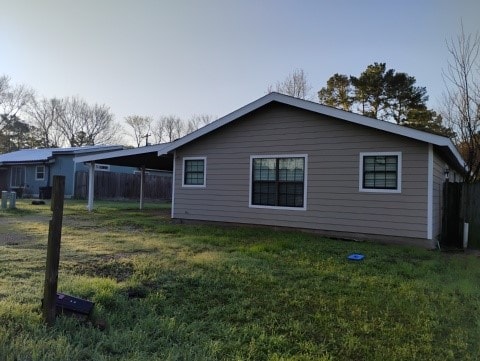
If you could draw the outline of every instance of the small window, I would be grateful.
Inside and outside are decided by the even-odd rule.
[[[369,192],[388,192],[399,193],[401,190],[401,153],[397,152],[393,153],[360,153],[360,191]]]
[[[183,177],[183,186],[198,187],[205,187],[206,183],[206,158],[184,158]]]
[[[44,180],[45,178],[45,166],[41,165],[42,166],[36,166],[35,177],[36,180]]]
[[[110,165],[104,164],[95,164],[95,170],[98,171],[102,171],[109,172],[110,170]]]
[[[251,194],[250,205],[254,207],[288,208],[299,209],[305,209],[305,200],[306,188],[305,184],[306,156],[290,156],[286,157],[254,156],[251,160]]]

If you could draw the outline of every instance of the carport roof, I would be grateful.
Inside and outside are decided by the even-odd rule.
[[[99,154],[76,157],[74,161],[78,163],[95,162],[105,164],[136,167],[140,168],[144,167],[148,169],[172,171],[173,169],[173,154],[162,154],[164,149],[168,148],[170,143],[161,144],[122,150]]]

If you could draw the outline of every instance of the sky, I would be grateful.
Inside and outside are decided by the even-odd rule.
[[[329,77],[336,73],[358,76],[370,63],[385,62],[388,68],[407,73],[417,79],[417,85],[427,87],[430,108],[439,108],[445,87],[441,71],[447,67],[449,57],[446,42],[459,36],[462,22],[466,33],[474,33],[480,30],[480,0],[290,0],[74,0],[0,0],[0,75],[9,75],[13,84],[25,84],[35,89],[39,96],[52,97],[80,96],[89,102],[108,105],[119,123],[128,115],[143,115],[155,118],[165,115],[175,115],[186,120],[194,114],[206,114],[221,117],[265,95],[269,86],[283,80],[295,69],[304,69],[316,100],[316,92],[325,85]]]

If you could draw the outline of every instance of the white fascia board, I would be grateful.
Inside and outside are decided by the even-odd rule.
[[[347,121],[356,124],[398,135],[417,140],[442,147],[447,147],[452,153],[461,167],[465,166],[463,159],[449,138],[433,134],[385,121],[367,117],[359,114],[345,111],[317,103],[296,98],[278,93],[273,92],[266,95],[211,123],[206,126],[179,139],[173,142],[160,152],[159,155],[165,154],[182,146],[221,127],[271,102],[277,102],[324,115]]]
[[[400,125],[386,121],[376,119],[330,107],[317,103],[307,101],[278,94],[280,97],[285,98],[284,103],[317,113],[345,120],[349,122],[388,132],[442,147],[447,147],[453,154],[461,166],[464,167],[464,161],[457,149],[449,138]]]

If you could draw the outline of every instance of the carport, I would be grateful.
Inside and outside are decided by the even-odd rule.
[[[114,165],[135,167],[139,169],[141,174],[140,197],[139,208],[143,210],[143,193],[145,174],[145,170],[173,171],[173,154],[167,154],[170,143],[156,145],[116,151],[77,157],[73,160],[77,163],[84,163],[88,165],[89,172],[88,183],[88,199],[87,210],[93,211],[94,195],[94,181],[95,163]]]

